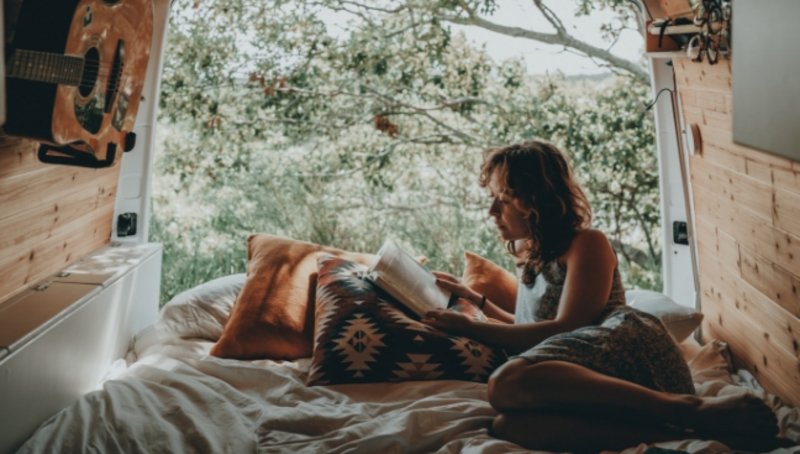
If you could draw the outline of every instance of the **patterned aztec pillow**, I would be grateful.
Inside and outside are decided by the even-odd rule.
[[[452,336],[417,320],[413,314],[367,279],[367,267],[347,260],[324,254],[317,260],[319,265],[316,300],[315,335],[311,368],[307,381],[307,385],[317,385],[415,380],[451,379],[485,382],[494,369],[508,359],[502,350],[491,348],[465,337]],[[481,312],[470,303],[465,302],[451,308],[474,318],[486,319]]]

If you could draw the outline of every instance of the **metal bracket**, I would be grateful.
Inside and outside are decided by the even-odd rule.
[[[47,144],[41,144],[38,151],[38,157],[41,162],[45,163],[67,165],[91,168],[106,168],[113,165],[116,153],[116,144],[109,143],[106,155],[104,159],[97,159],[93,152],[78,148],[82,144],[62,146],[55,146]]]

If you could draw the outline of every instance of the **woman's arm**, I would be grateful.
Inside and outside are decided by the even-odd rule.
[[[579,233],[563,257],[567,270],[564,286],[559,304],[559,309],[555,319],[530,324],[514,325],[494,324],[474,321],[460,314],[446,311],[433,311],[428,313],[423,320],[443,330],[473,338],[484,343],[503,347],[512,352],[519,352],[532,347],[550,336],[594,323],[606,305],[611,289],[614,270],[616,266],[616,258],[608,240],[603,233],[596,230],[587,230]]]
[[[457,278],[449,274],[435,271],[433,273],[437,279],[437,285],[444,289],[453,293],[459,297],[467,300],[478,306],[485,315],[489,317],[505,323],[514,323],[514,317],[513,313],[508,312],[478,293],[460,283]]]
[[[486,298],[482,310],[487,317],[488,317],[507,324],[513,324],[515,319],[513,314],[504,310],[504,309],[499,306]]]
[[[617,259],[612,247],[605,234],[598,230],[588,229],[578,233],[563,258],[567,272],[556,318],[575,328],[593,324],[604,309],[608,301],[612,287],[614,271],[617,265]]]
[[[561,321],[550,320],[529,324],[522,324],[518,325],[481,322],[473,320],[459,313],[441,310],[436,310],[426,314],[422,321],[452,334],[463,335],[483,343],[504,348],[511,353],[519,353],[556,334],[574,329]]]

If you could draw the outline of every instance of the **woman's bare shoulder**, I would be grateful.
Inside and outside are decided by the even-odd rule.
[[[593,228],[588,228],[577,231],[573,242],[583,245],[597,246],[604,245],[611,247],[610,241],[609,240],[605,233],[600,230]]]
[[[600,230],[591,228],[587,228],[577,232],[573,240],[563,258],[566,263],[578,260],[600,260],[616,263],[616,257],[608,237]]]

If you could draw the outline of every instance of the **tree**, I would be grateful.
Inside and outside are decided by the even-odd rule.
[[[510,266],[486,216],[485,193],[475,184],[483,149],[535,137],[552,140],[568,149],[593,201],[599,226],[611,234],[625,260],[623,270],[630,283],[658,288],[658,192],[651,118],[641,110],[649,89],[635,72],[618,67],[625,75],[593,83],[574,83],[558,75],[543,79],[530,76],[521,60],[497,62],[449,27],[470,11],[490,15],[495,2],[395,2],[385,6],[340,0],[251,2],[240,0],[196,2],[177,0],[172,19],[170,45],[163,78],[160,126],[164,132],[157,165],[154,233],[172,248],[166,258],[167,279],[175,290],[221,273],[244,269],[244,235],[254,231],[267,231],[355,250],[374,251],[389,232],[417,253],[428,255],[432,267],[457,272],[465,248]],[[348,17],[345,32],[333,32],[320,13],[324,7]],[[594,7],[584,0],[575,5],[588,12]],[[181,206],[192,203],[203,209],[179,211]],[[215,268],[222,250],[227,258]],[[602,3],[624,9],[611,0]]]
[[[553,45],[559,45],[576,52],[588,58],[601,61],[610,69],[625,73],[633,77],[640,83],[649,83],[649,75],[640,62],[633,62],[617,56],[607,49],[580,39],[570,32],[562,20],[543,0],[532,0],[533,5],[552,27],[551,31],[542,31],[506,25],[492,20],[491,15],[498,9],[498,2],[494,0],[444,0],[429,2],[412,1],[392,2],[359,1],[351,0],[330,0],[319,2],[320,5],[337,11],[344,11],[362,18],[366,21],[372,21],[375,14],[409,14],[414,24],[421,24],[428,20],[436,20],[441,22],[479,27],[497,33]],[[641,32],[641,22],[638,17],[641,13],[635,3],[627,0],[605,0],[601,1],[581,0],[576,3],[575,14],[585,16],[605,7],[617,13],[618,21],[603,25],[603,29],[607,39],[611,40],[613,45],[623,30],[634,26]]]

